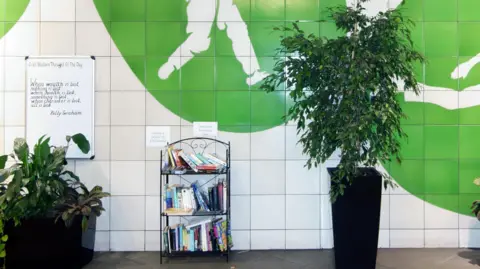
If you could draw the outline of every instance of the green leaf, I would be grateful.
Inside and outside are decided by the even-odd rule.
[[[0,169],[4,169],[7,161],[8,159],[8,155],[3,155],[1,156],[0,157]]]
[[[19,160],[25,163],[28,157],[29,152],[29,148],[27,143],[25,139],[23,138],[16,138],[14,141],[14,152]]]
[[[88,224],[88,220],[86,216],[83,216],[82,221],[82,225],[81,223],[82,227],[82,230],[85,231],[87,230]]]
[[[3,237],[1,237],[1,239],[4,243],[5,242],[8,240],[8,235],[3,235]]]
[[[74,135],[73,134],[72,139],[73,141],[84,154],[88,153],[90,150],[90,146],[89,142],[83,134],[79,133]]]
[[[6,252],[7,251],[3,250],[1,251],[0,252],[0,258],[5,258],[6,256]]]
[[[480,177],[478,178],[476,178],[473,182],[475,185],[480,186]]]

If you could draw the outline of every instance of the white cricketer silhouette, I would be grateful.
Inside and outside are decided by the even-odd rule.
[[[233,0],[185,0],[188,2],[187,11],[188,20],[187,29],[188,38],[183,42],[169,58],[167,62],[159,69],[158,74],[161,79],[166,79],[177,69],[179,69],[186,64],[194,57],[194,53],[199,53],[208,49],[210,45],[210,35],[216,15],[217,27],[221,30],[226,30],[228,36],[232,42],[233,50],[237,60],[241,63],[243,71],[248,75],[247,82],[248,85],[253,85],[264,79],[269,74],[260,70],[260,66],[250,39],[248,33],[247,25],[243,20],[237,6],[233,4]]]

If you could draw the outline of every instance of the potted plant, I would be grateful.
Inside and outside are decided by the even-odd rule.
[[[338,30],[348,34],[330,39],[305,33],[296,21],[292,27],[281,27],[275,28],[286,33],[281,39],[281,44],[273,71],[263,82],[261,89],[270,92],[277,90],[279,85],[285,84],[293,103],[287,112],[286,119],[296,121],[304,154],[309,158],[306,163],[308,169],[324,162],[338,152],[340,161],[337,166],[328,168],[331,180],[331,197],[336,268],[375,268],[377,251],[381,201],[381,189],[382,181],[393,184],[391,180],[376,169],[377,165],[395,160],[400,162],[400,140],[406,137],[400,123],[405,116],[398,100],[398,82],[403,81],[405,91],[410,90],[418,94],[420,89],[414,73],[414,63],[424,63],[424,57],[414,49],[409,28],[413,23],[396,10],[381,12],[374,16],[366,16],[363,5],[367,0],[359,0],[353,7],[330,7],[329,13]]]
[[[7,268],[79,268],[88,262],[89,257],[84,255],[86,251],[82,246],[82,237],[91,216],[99,216],[104,210],[101,199],[109,194],[102,191],[101,187],[95,186],[90,192],[73,172],[66,169],[66,155],[70,142],[75,143],[83,153],[87,153],[91,149],[88,141],[82,133],[66,137],[67,145],[58,147],[49,145],[50,138],[41,137],[31,152],[29,146],[23,138],[17,138],[14,142],[14,153],[0,157],[0,225],[1,244],[0,249],[0,256]],[[5,168],[8,157],[15,163],[11,167]]]

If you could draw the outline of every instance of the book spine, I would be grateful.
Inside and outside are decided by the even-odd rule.
[[[226,251],[228,246],[227,235],[227,224],[225,220],[221,222],[222,228],[222,241],[224,245],[224,251]]]
[[[223,199],[224,211],[227,211],[228,210],[227,206],[228,208],[227,201],[227,185],[225,181],[223,184]]]
[[[188,165],[193,171],[198,172],[198,168],[197,170],[195,163],[191,161],[189,157],[183,152],[180,152],[180,156]]]
[[[221,211],[225,211],[225,208],[223,200],[223,183],[221,183],[223,182],[219,183],[217,187],[218,191],[218,195],[219,205]]]
[[[171,167],[175,168],[175,163],[173,158],[172,155],[171,151],[172,149],[170,146],[167,151],[169,157],[170,165]]]
[[[202,163],[193,153],[189,155],[194,162],[197,166],[200,165],[204,164]]]
[[[211,159],[212,160],[224,166],[226,166],[226,162],[225,162],[222,160],[221,160],[218,158],[210,154],[206,153],[205,155]]]
[[[218,187],[216,186],[214,186],[212,190],[213,195],[212,193],[213,202],[212,200],[213,206],[213,210],[215,211],[219,211],[220,209],[218,201]]]

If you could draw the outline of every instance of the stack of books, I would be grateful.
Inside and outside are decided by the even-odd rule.
[[[163,212],[167,215],[193,215],[196,211],[207,212],[226,212],[227,208],[227,186],[226,181],[221,180],[217,183],[207,189],[209,190],[205,192],[199,189],[197,182],[191,184],[191,186],[186,186],[177,184],[173,185],[165,185],[163,192],[164,201],[163,206]]]
[[[192,170],[195,172],[214,172],[225,169],[227,167],[227,163],[223,160],[214,154],[204,153],[186,153],[181,149],[175,149],[169,146],[167,150],[168,158],[168,169],[171,171],[184,171],[187,169]]]
[[[195,222],[187,225],[183,224],[179,224],[174,226],[166,226],[163,232],[163,238],[164,250],[168,250],[168,252],[188,251],[193,252],[197,251],[202,252],[226,252],[229,248],[233,247],[230,229],[227,228],[227,221],[220,218],[221,219],[208,219]]]

